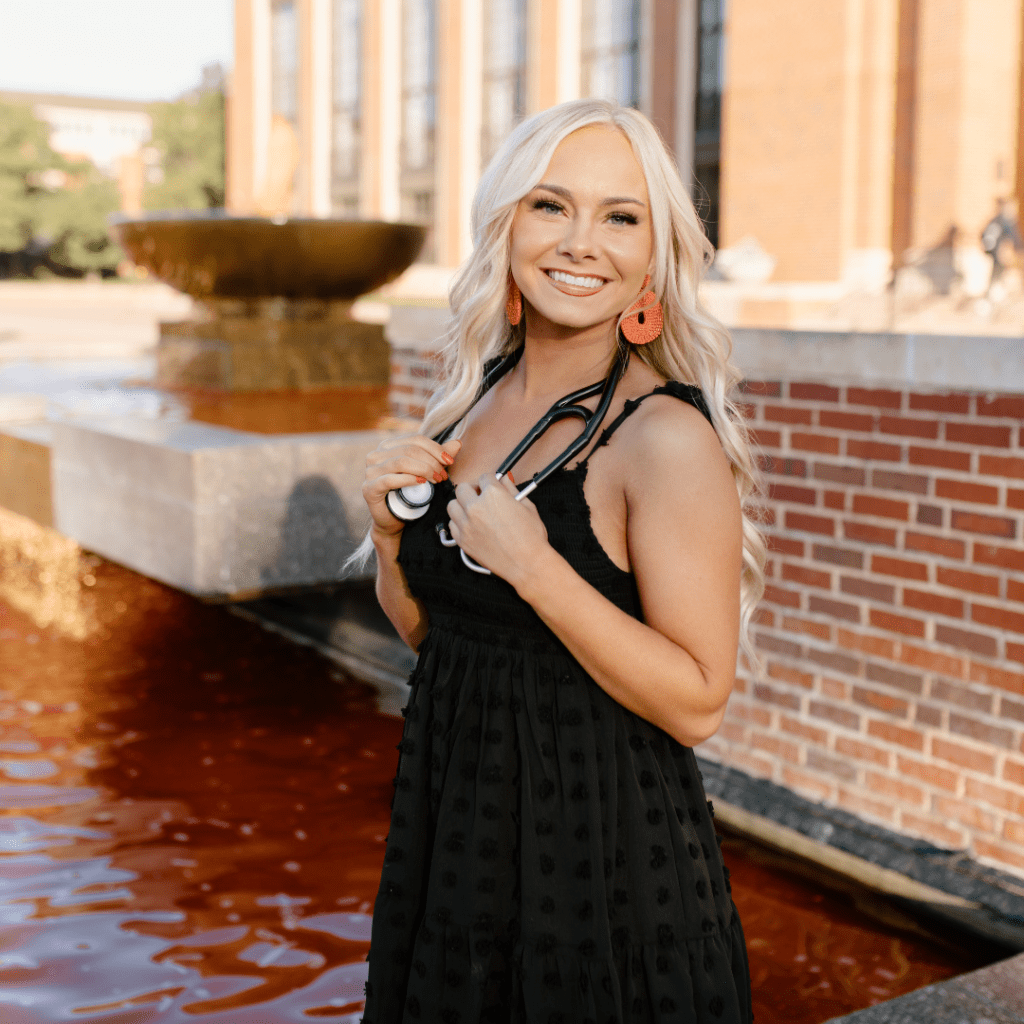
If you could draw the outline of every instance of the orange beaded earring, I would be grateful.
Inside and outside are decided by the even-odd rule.
[[[523,311],[522,295],[520,289],[510,274],[508,294],[505,310],[507,320],[513,326],[518,325],[522,319]]]
[[[638,346],[650,343],[660,335],[663,328],[663,310],[653,291],[646,291],[651,279],[650,275],[646,275],[642,287],[643,294],[629,309],[622,320],[621,329],[624,336],[630,343]]]

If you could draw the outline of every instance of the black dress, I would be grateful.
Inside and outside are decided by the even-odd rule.
[[[711,1022],[746,1024],[752,1017],[746,949],[693,752],[617,703],[598,686],[507,582],[470,571],[435,535],[452,494],[448,484],[437,487],[428,515],[404,528],[399,560],[412,591],[426,606],[430,625],[413,674],[381,884],[374,911],[364,1024],[411,1022],[542,1024]],[[548,530],[549,541],[587,581],[628,614],[642,618],[635,579],[612,562],[593,535],[584,491],[587,463],[549,477],[531,496]],[[705,411],[699,390],[673,382],[653,393],[671,393]],[[600,438],[599,447],[643,399],[631,402]]]

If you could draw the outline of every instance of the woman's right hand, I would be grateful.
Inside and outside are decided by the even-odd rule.
[[[388,510],[385,500],[388,491],[427,481],[439,483],[448,478],[448,468],[453,464],[463,442],[454,438],[441,445],[427,437],[415,435],[387,439],[367,455],[365,480],[362,486],[362,492],[373,521],[373,530],[379,534],[398,535],[405,525]]]

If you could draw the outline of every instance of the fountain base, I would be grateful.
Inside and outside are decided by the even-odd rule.
[[[198,388],[232,392],[244,392],[347,387],[384,387],[388,384],[390,356],[382,325],[356,321],[350,316],[351,302],[273,299],[265,300],[214,299],[201,302],[198,316],[183,321],[161,322],[157,356],[157,385],[167,389]]]

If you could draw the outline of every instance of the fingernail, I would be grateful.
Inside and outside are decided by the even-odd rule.
[[[452,465],[454,462],[454,457],[446,452],[442,452],[441,461],[448,465]]]
[[[511,471],[506,474],[511,482],[515,483],[514,477]]]
[[[427,482],[426,478],[421,476],[417,476],[415,480],[419,483],[423,483]]]
[[[434,473],[434,481],[439,483],[447,478],[447,474],[439,471]]]

